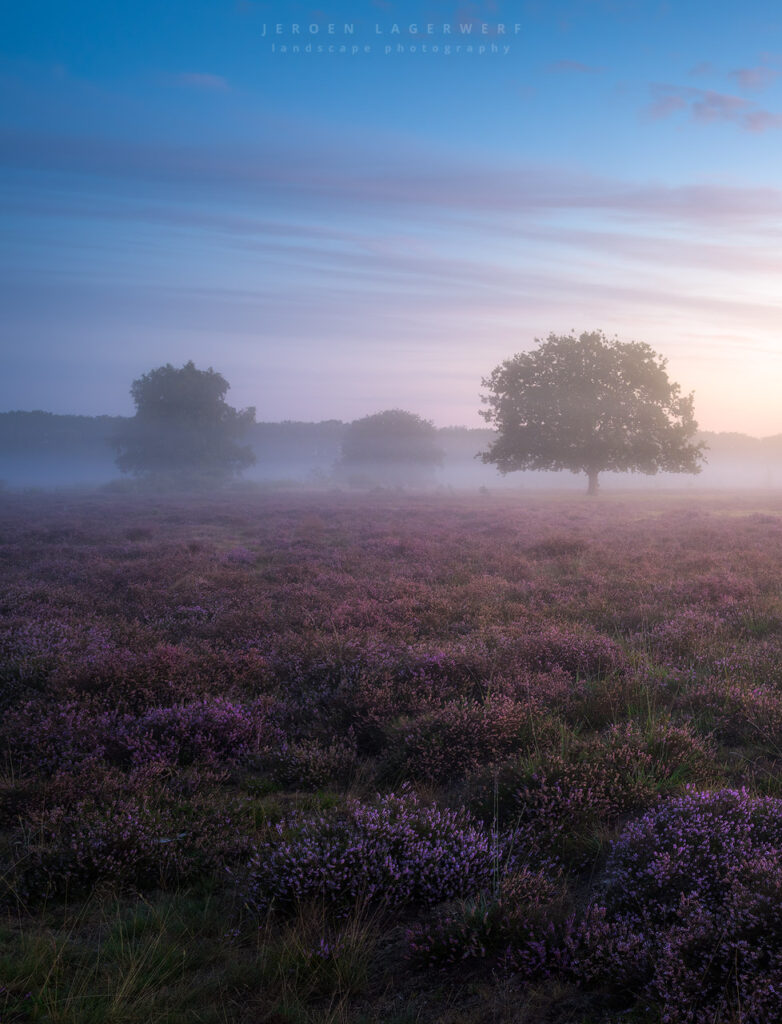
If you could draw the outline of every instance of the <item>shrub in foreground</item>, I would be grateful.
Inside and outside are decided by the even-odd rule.
[[[16,863],[2,876],[9,879],[0,894],[0,899],[20,897],[30,903],[89,892],[95,884],[104,880],[122,888],[146,891],[173,886],[221,871],[223,866],[247,856],[250,846],[248,838],[241,834],[241,826],[227,813],[215,809],[166,806],[137,795],[103,804],[84,799],[70,806],[58,806],[31,814],[12,845]]]
[[[548,955],[560,940],[558,926],[565,921],[566,897],[564,887],[541,873],[522,867],[510,871],[503,877],[496,895],[484,894],[448,905],[428,919],[413,926],[407,932],[408,956],[412,961],[427,966],[442,966],[463,961],[499,956],[509,949],[514,949],[517,971],[522,959],[533,960],[542,968],[547,963]]]
[[[94,710],[89,702],[65,701],[50,706],[40,701],[26,702],[7,714],[0,729],[0,748],[4,746],[12,763],[28,771],[48,773],[74,769],[85,762],[102,761],[123,766],[137,765],[155,761],[173,765],[237,763],[270,742],[277,742],[279,736],[266,720],[266,706],[261,702],[247,705],[219,697],[174,706],[150,708],[136,715]]]
[[[739,1020],[744,1024],[765,1024],[782,1016],[782,799],[752,797],[746,790],[724,790],[713,793],[692,791],[665,802],[625,828],[612,850],[607,866],[603,908],[593,907],[570,939],[569,971],[582,981],[622,988],[634,977],[636,989],[659,1004],[663,1024],[700,1024]]]
[[[271,906],[290,909],[302,900],[316,899],[339,911],[348,911],[360,902],[382,903],[392,907],[415,903],[429,905],[481,891],[490,884],[496,859],[494,844],[489,834],[476,825],[464,811],[453,811],[421,803],[415,794],[388,795],[374,805],[351,801],[344,809],[334,809],[311,815],[299,815],[282,822],[253,855],[241,884],[246,905],[260,912]]]
[[[602,842],[623,816],[644,809],[656,800],[660,792],[687,779],[705,779],[711,770],[714,759],[708,744],[685,728],[664,721],[645,733],[632,721],[584,739],[571,736],[565,750],[545,750],[527,761],[507,762],[495,770],[485,771],[474,779],[473,809],[487,822],[497,815],[504,827],[513,827],[516,845],[528,859],[540,866],[562,865],[579,871],[590,866],[599,852]]]

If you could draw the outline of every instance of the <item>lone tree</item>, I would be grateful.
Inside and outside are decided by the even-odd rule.
[[[693,395],[681,396],[679,385],[668,380],[666,360],[645,343],[609,340],[600,331],[560,337],[552,333],[531,352],[520,353],[498,366],[482,383],[490,392],[481,399],[489,408],[480,414],[499,431],[487,451],[480,454],[482,462],[495,464],[503,474],[517,470],[567,470],[588,475],[588,494],[597,494],[600,471],[698,473],[704,445],[692,443],[697,426],[693,416]]]
[[[443,460],[444,453],[438,446],[436,429],[432,423],[415,414],[397,409],[393,409],[370,415],[349,424],[344,435],[338,469],[356,474],[369,479],[379,476],[397,483],[424,481]]]
[[[113,442],[118,453],[116,462],[121,471],[147,477],[163,476],[189,482],[199,478],[226,479],[254,462],[255,458],[250,448],[237,442],[255,420],[254,407],[239,411],[224,402],[229,385],[223,376],[212,369],[198,370],[191,360],[179,369],[168,363],[143,375],[133,382],[130,390],[136,406],[136,414],[117,431]]]

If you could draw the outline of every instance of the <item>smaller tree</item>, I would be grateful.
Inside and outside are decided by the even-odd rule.
[[[366,479],[381,479],[395,483],[422,482],[430,477],[435,467],[441,464],[444,454],[437,444],[437,432],[433,424],[412,413],[397,409],[393,409],[370,415],[349,424],[344,435],[338,469]]]
[[[481,399],[489,408],[480,414],[498,430],[496,438],[481,456],[483,462],[495,464],[502,474],[517,470],[567,470],[588,475],[588,494],[596,494],[600,471],[699,473],[704,446],[691,441],[697,428],[693,412],[693,396],[681,396],[679,385],[668,380],[666,360],[644,343],[609,340],[599,331],[573,336],[549,335],[545,342],[537,338],[538,349],[518,354],[502,363],[482,383],[490,392]]]
[[[249,446],[237,443],[255,421],[255,409],[236,410],[224,401],[229,385],[223,376],[212,369],[198,370],[191,360],[179,369],[167,364],[143,375],[132,383],[131,392],[136,408],[136,415],[120,427],[114,438],[118,466],[122,471],[139,476],[165,476],[191,480],[197,477],[223,479],[236,474],[256,460]]]

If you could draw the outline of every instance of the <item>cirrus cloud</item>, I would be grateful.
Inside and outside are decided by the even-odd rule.
[[[547,68],[548,72],[561,73],[572,72],[590,74],[600,73],[603,69],[599,67],[585,64],[579,61],[563,59],[550,64]]]
[[[230,87],[227,79],[220,75],[210,73],[194,72],[182,72],[173,77],[174,83],[181,86],[202,90],[223,92],[228,91]]]
[[[652,101],[645,110],[646,117],[653,120],[663,119],[681,111],[688,111],[692,121],[703,123],[728,122],[736,125],[744,130],[757,133],[782,127],[782,115],[762,108],[746,98],[716,91],[685,86],[657,83],[652,86]]]
[[[749,91],[761,90],[773,84],[780,75],[780,71],[764,66],[760,66],[752,68],[741,68],[730,72],[728,77],[735,81],[741,89]]]

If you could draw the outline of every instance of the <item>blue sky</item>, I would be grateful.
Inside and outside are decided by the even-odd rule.
[[[667,357],[671,376],[694,393],[702,427],[764,435],[782,432],[782,17],[777,3],[662,3],[643,0],[565,0],[561,2],[399,3],[387,0],[322,5],[237,2],[26,3],[6,4],[0,17],[0,204],[2,208],[2,409],[131,414],[130,381],[163,362],[215,367],[230,380],[233,405],[255,405],[259,420],[352,418],[389,407],[404,407],[443,424],[478,425],[480,381],[497,363],[549,333],[592,329],[650,343]]]

